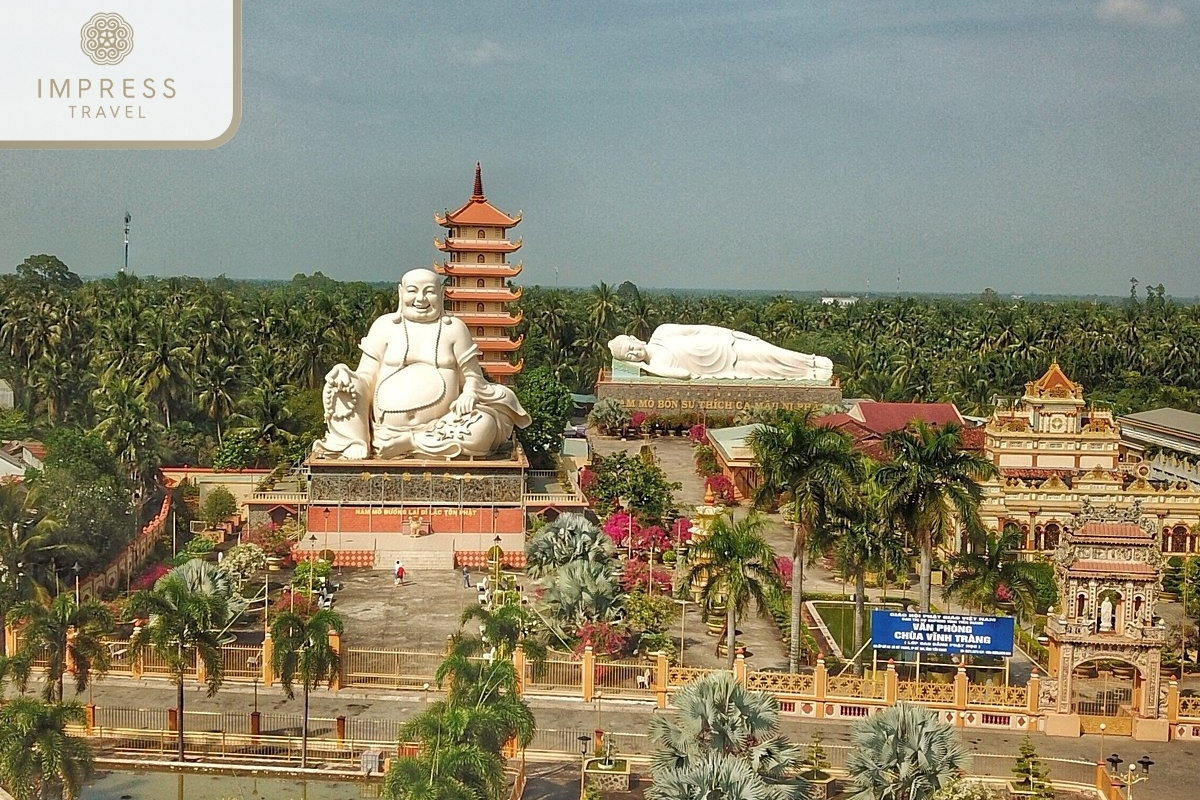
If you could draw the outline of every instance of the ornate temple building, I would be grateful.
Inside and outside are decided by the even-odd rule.
[[[1102,723],[1110,733],[1146,740],[1167,741],[1168,723],[1160,714],[1161,650],[1167,639],[1166,625],[1155,615],[1162,558],[1154,522],[1143,515],[1139,502],[1135,500],[1127,510],[1098,510],[1087,507],[1058,542],[1053,559],[1061,607],[1048,615],[1047,625],[1052,710],[1046,721],[1046,733],[1076,737],[1081,733],[1100,733]]]
[[[1139,503],[1143,513],[1155,523],[1163,553],[1196,552],[1200,518],[1200,493],[1186,481],[1156,479],[1147,465],[1136,458],[1122,457],[1119,424],[1110,411],[1087,406],[1082,386],[1071,380],[1055,362],[1040,379],[1027,383],[1023,397],[1009,405],[998,405],[985,427],[984,450],[999,470],[999,479],[986,483],[981,511],[986,527],[996,530],[1015,523],[1023,533],[1022,551],[1029,557],[1052,552],[1085,505],[1126,510]]]
[[[483,192],[481,165],[476,163],[473,193],[467,202],[455,211],[434,216],[437,224],[447,229],[444,236],[434,240],[435,247],[446,255],[445,260],[434,264],[434,271],[448,278],[445,293],[448,310],[466,323],[481,351],[481,365],[492,381],[507,382],[522,369],[523,361],[512,362],[512,357],[521,345],[521,338],[513,339],[513,329],[522,319],[520,312],[512,313],[507,306],[521,297],[521,290],[511,285],[511,280],[521,272],[522,264],[507,264],[507,256],[521,248],[522,240],[510,241],[507,232],[521,221],[521,215],[509,216],[488,202]]]

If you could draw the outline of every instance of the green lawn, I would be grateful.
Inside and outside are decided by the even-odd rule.
[[[841,649],[844,657],[849,659],[854,653],[854,605],[850,602],[813,601],[812,605]],[[887,608],[899,610],[897,605],[883,605],[876,603],[868,603],[865,608],[864,617],[864,641],[871,637],[871,610]]]

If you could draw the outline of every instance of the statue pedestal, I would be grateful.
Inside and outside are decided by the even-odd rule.
[[[686,416],[697,423],[707,418],[725,418],[732,417],[750,407],[761,407],[793,410],[839,404],[843,401],[840,387],[829,382],[767,379],[761,380],[673,380],[645,375],[637,376],[606,373],[596,385],[597,399],[613,398],[631,412],[639,411],[661,417]]]
[[[486,552],[500,536],[500,547],[514,558],[524,553],[525,512],[523,503],[528,462],[521,448],[514,444],[511,455],[450,461],[418,458],[355,461],[334,459],[309,461],[308,536],[300,551],[332,549],[336,552],[374,552],[374,566],[390,569],[398,558],[410,569],[454,567],[454,552]]]

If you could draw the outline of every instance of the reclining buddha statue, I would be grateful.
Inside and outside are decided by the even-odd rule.
[[[360,344],[362,355],[357,370],[338,363],[326,374],[323,397],[327,434],[313,445],[313,457],[358,460],[373,458],[390,459],[413,455],[450,458],[488,455],[509,440],[514,426],[525,427],[532,422],[511,388],[488,382],[479,364],[479,349],[463,321],[445,312],[441,280],[434,272],[420,268],[405,273],[399,285],[400,311],[377,318]]]

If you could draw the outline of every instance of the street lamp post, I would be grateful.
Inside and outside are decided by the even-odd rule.
[[[77,559],[72,567],[75,578],[75,600],[77,607],[80,603],[80,576],[81,566]]]
[[[586,790],[585,782],[586,778],[586,759],[588,751],[588,746],[592,737],[585,735],[581,735],[577,737],[580,746],[581,758],[580,793],[580,800],[584,798]]]
[[[324,540],[323,549],[328,550],[328,532],[329,508],[323,509],[324,533]]]
[[[1119,766],[1124,760],[1116,753],[1112,753],[1106,760],[1111,766],[1110,774],[1113,779],[1123,782],[1126,787],[1126,800],[1133,800],[1133,787],[1137,784],[1148,780],[1150,768],[1155,762],[1150,759],[1148,755],[1144,755],[1135,762],[1129,764],[1125,773],[1120,773]],[[1141,775],[1138,774],[1138,766],[1141,766]]]
[[[672,598],[672,600],[680,605],[681,623],[681,629],[680,644],[678,660],[678,665],[683,668],[684,664],[685,632],[686,608],[692,602],[686,599]]]

